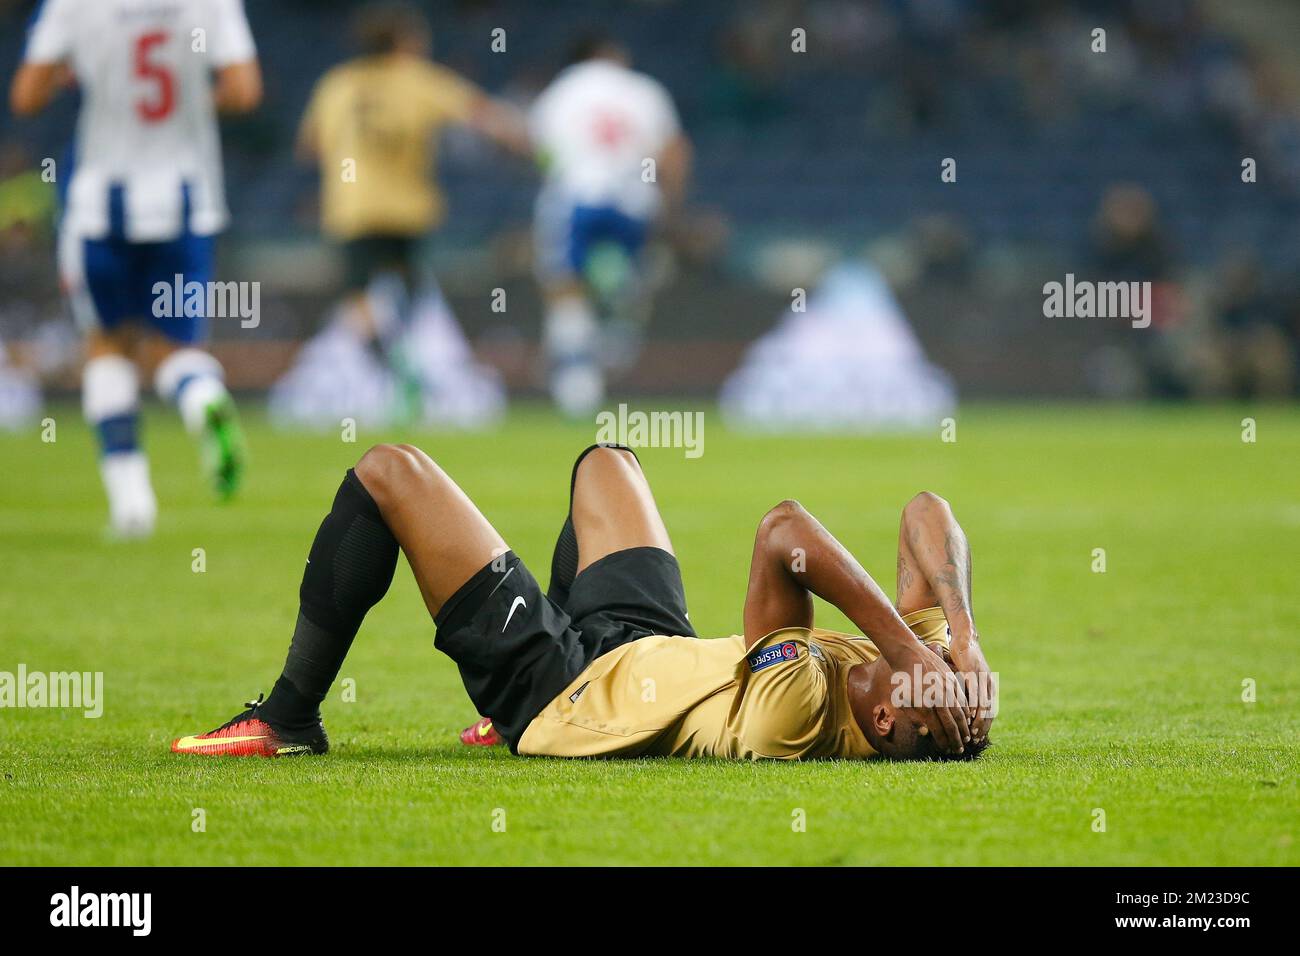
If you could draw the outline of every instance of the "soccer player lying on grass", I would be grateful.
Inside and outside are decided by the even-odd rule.
[[[547,593],[459,487],[422,451],[406,444],[373,447],[349,470],[312,544],[300,591],[300,608],[285,667],[270,695],[212,732],[173,741],[173,751],[196,754],[267,756],[326,752],[328,744],[319,709],[368,610],[386,594],[402,549],[437,627],[434,645],[455,660],[470,699],[517,754],[572,757],[664,755],[745,758],[971,758],[985,748],[994,707],[985,693],[969,695],[952,670],[986,687],[992,682],[971,613],[969,553],[965,537],[944,500],[923,492],[904,507],[899,545],[897,610],[853,557],[801,505],[784,501],[766,514],[757,532],[744,609],[744,636],[701,641],[688,622],[680,568],[640,464],[630,449],[593,445],[578,458],[571,481],[570,510],[555,548]],[[839,608],[867,638],[813,628],[813,594]],[[925,688],[941,687],[944,693],[924,697]]]

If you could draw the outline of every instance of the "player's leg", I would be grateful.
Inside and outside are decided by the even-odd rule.
[[[158,507],[150,479],[148,460],[140,443],[139,374],[131,356],[135,343],[134,331],[127,324],[128,266],[122,244],[109,240],[88,241],[64,227],[59,240],[60,275],[68,293],[73,314],[86,335],[86,361],[82,374],[82,410],[99,443],[100,471],[109,504],[111,532],[120,537],[141,537],[153,532]]]
[[[516,743],[534,716],[591,661],[595,654],[585,636],[570,627],[571,617],[546,598],[536,580],[464,493],[426,454],[410,446],[380,446],[367,453],[355,470],[406,556],[436,626],[435,646],[456,661],[465,689],[481,713],[491,713],[502,738]],[[330,682],[347,648],[341,642],[336,647]]]
[[[673,554],[671,542],[638,459],[629,448],[593,445],[580,454],[573,467],[570,486],[570,509],[553,551],[548,597],[560,606],[567,604],[570,589],[578,572],[608,554],[628,548],[645,546],[656,547]]]
[[[600,405],[605,395],[605,384],[599,361],[599,325],[585,288],[578,282],[555,281],[547,283],[543,289],[545,308],[543,343],[548,369],[549,389],[553,400],[561,411],[573,418],[588,414]]]
[[[299,590],[299,612],[283,670],[266,702],[249,705],[249,709],[210,733],[173,742],[173,751],[210,754],[271,756],[325,751],[328,747],[319,710],[368,611],[386,594],[394,574],[399,548],[404,550],[430,613],[438,619],[448,601],[472,584],[492,585],[489,569],[499,557],[502,567],[522,580],[527,573],[507,551],[505,543],[465,494],[426,454],[409,445],[380,445],[367,452],[344,479],[312,543]]]
[[[87,360],[82,373],[82,398],[84,415],[95,432],[100,447],[100,472],[109,502],[111,531],[120,538],[145,537],[153,531],[157,514],[157,501],[151,482],[149,464],[140,442],[139,384],[137,367],[129,356],[133,337],[127,332],[110,333],[94,332],[86,338]]]
[[[381,329],[386,328],[392,314],[388,309],[378,309],[370,291],[377,274],[377,238],[372,236],[359,236],[341,243],[340,248],[343,264],[343,278],[341,292],[341,311],[345,326],[363,347],[381,353]]]
[[[597,446],[586,451],[575,466],[572,496],[572,516],[578,548],[577,574],[614,552],[640,547],[653,547],[674,554],[667,530],[639,461],[631,449]]]
[[[430,615],[437,619],[444,606],[476,573],[508,550],[505,541],[458,485],[425,453],[412,445],[378,445],[366,453],[356,467],[356,474],[368,490],[408,560]]]
[[[395,377],[398,387],[398,406],[393,410],[399,421],[419,419],[422,408],[422,384],[418,369],[406,352],[407,334],[419,289],[418,262],[419,241],[416,237],[394,234],[372,234],[351,239],[344,247],[346,266],[346,313],[349,324],[361,341],[381,355]]]
[[[414,240],[380,234],[358,236],[346,242],[343,247],[345,265],[344,296],[349,312],[349,323],[363,341],[383,347],[400,333],[406,307],[413,292],[413,277],[410,246]]]
[[[580,454],[572,469],[570,485],[570,506],[553,551],[547,598],[558,607],[568,610],[571,590],[578,572],[603,557],[624,549],[646,546],[659,548],[672,554],[671,542],[636,456],[630,449],[592,445]],[[474,723],[460,732],[460,741],[471,746],[494,745],[502,742],[490,717],[481,717]]]
[[[591,248],[585,266],[584,278],[596,301],[602,318],[601,359],[605,369],[629,369],[637,360],[650,314],[649,287],[639,263],[648,230],[648,222],[612,207],[600,209],[591,231]]]
[[[597,315],[582,275],[588,248],[585,221],[578,210],[564,197],[544,191],[537,201],[535,235],[538,275],[545,307],[542,342],[547,365],[548,386],[553,400],[563,413],[575,417],[587,414],[600,405],[605,395],[604,376],[599,362],[600,330]]]
[[[622,446],[592,445],[579,455],[571,474],[570,509],[555,546],[547,596],[551,604],[569,614],[593,657],[649,633],[694,636],[687,611],[683,584],[671,541],[639,462],[631,450]],[[468,745],[490,745],[501,742],[493,718],[501,715],[489,713],[461,732],[459,740]]]
[[[572,565],[553,567],[553,583],[567,585],[568,595],[563,607],[581,633],[603,654],[624,643],[650,635],[695,636],[688,615],[683,581],[668,533],[636,454],[622,446],[596,445],[583,452],[575,466],[572,483],[571,514],[565,530],[571,532]]]
[[[246,446],[235,403],[224,382],[224,368],[210,352],[192,345],[182,345],[163,339],[153,339],[148,346],[153,358],[155,390],[160,399],[176,408],[187,431],[199,440],[202,469],[219,497],[227,500],[238,490],[246,465]]]
[[[154,368],[154,386],[159,397],[176,408],[188,433],[199,439],[204,472],[220,497],[227,498],[235,493],[242,478],[246,457],[245,445],[233,399],[224,383],[224,370],[218,360],[201,346],[208,336],[208,322],[219,317],[206,315],[206,291],[213,276],[215,237],[187,234],[174,241],[138,246],[135,285],[140,294],[136,306],[157,333],[147,345]],[[160,318],[154,307],[154,285],[161,282],[171,291],[178,275],[186,286],[193,282],[204,291],[204,307],[199,315],[174,314]],[[173,297],[171,312],[175,313],[175,293],[163,293]]]

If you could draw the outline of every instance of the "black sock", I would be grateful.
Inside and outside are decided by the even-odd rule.
[[[272,722],[290,727],[310,725],[319,719],[319,706],[334,681],[366,613],[388,591],[395,569],[399,548],[373,499],[350,468],[313,541],[300,588],[300,608],[284,670],[259,712]]]
[[[551,575],[547,595],[550,600],[563,609],[568,602],[569,592],[577,572],[578,548],[571,513],[566,519],[556,543],[552,558]]]

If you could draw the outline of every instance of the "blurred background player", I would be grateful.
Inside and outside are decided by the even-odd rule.
[[[216,112],[247,112],[261,99],[261,78],[252,36],[239,0],[47,0],[34,18],[23,63],[12,82],[11,105],[18,116],[41,112],[61,87],[75,81],[82,95],[71,176],[65,170],[66,194],[59,239],[59,271],[77,321],[86,332],[86,361],[82,376],[83,411],[98,435],[112,531],[125,538],[150,534],[158,512],[147,461],[139,443],[137,362],[153,371],[158,396],[176,405],[189,432],[204,436],[204,465],[221,496],[231,495],[239,484],[243,457],[242,440],[220,363],[202,348],[207,332],[207,314],[155,317],[155,282],[207,283],[213,278],[214,238],[227,224]]]
[[[539,96],[531,109],[530,130],[546,178],[536,201],[535,226],[538,271],[545,303],[543,339],[552,398],[564,413],[575,416],[588,414],[604,400],[604,365],[630,362],[646,302],[637,274],[637,261],[651,224],[664,208],[675,208],[682,199],[690,166],[691,146],[681,130],[672,97],[659,81],[631,69],[629,51],[606,37],[594,36],[579,41],[568,65]],[[601,316],[606,320],[603,342]]]
[[[515,153],[527,156],[529,149],[523,117],[513,106],[489,96],[470,81],[431,60],[432,33],[423,12],[404,2],[381,2],[364,7],[354,20],[354,35],[361,55],[329,70],[316,84],[299,130],[298,151],[301,158],[318,160],[321,179],[322,230],[342,246],[346,262],[344,284],[350,321],[364,340],[380,347],[405,390],[408,412],[413,412],[419,397],[420,381],[401,353],[401,333],[420,282],[418,259],[421,243],[446,217],[446,201],[436,180],[437,140],[447,125],[463,124]]]
[[[1300,373],[1300,152],[1286,146],[1300,140],[1300,55],[1277,39],[1300,30],[1300,6],[1268,0],[1181,0],[1107,3],[1110,55],[1095,54],[1077,39],[1096,28],[1096,0],[1020,4],[931,4],[880,0],[814,0],[804,25],[785,1],[662,0],[602,6],[601,28],[625,39],[639,68],[666,85],[691,139],[690,197],[708,203],[673,216],[642,251],[639,286],[653,285],[655,315],[635,364],[617,375],[620,398],[721,399],[728,423],[770,431],[927,429],[949,411],[908,399],[896,386],[974,398],[1222,399],[1296,394]],[[366,426],[391,422],[399,390],[380,349],[368,349],[342,320],[319,350],[326,376],[298,375],[322,314],[340,301],[334,250],[321,241],[316,182],[304,204],[304,175],[289,159],[314,82],[347,57],[347,20],[360,3],[266,3],[250,9],[262,61],[275,63],[273,92],[254,118],[221,131],[233,227],[222,238],[223,256],[258,272],[264,321],[255,333],[217,322],[209,347],[248,392],[263,392],[288,377],[301,386],[283,421],[326,428],[349,416]],[[534,397],[545,308],[534,264],[537,185],[470,131],[451,129],[438,151],[438,183],[452,206],[436,237],[443,287],[418,302],[407,323],[418,334],[440,299],[467,334],[422,365],[426,424],[443,424],[442,406],[467,393],[446,370],[464,366],[468,350],[514,400]],[[0,329],[10,364],[40,375],[51,402],[76,388],[81,349],[62,354],[68,333],[44,226],[56,185],[44,179],[43,157],[60,156],[74,104],[64,96],[34,120],[0,119]],[[535,102],[592,18],[589,1],[440,5],[436,39],[440,62],[513,103]],[[1044,320],[1043,287],[1072,274],[1094,281],[1152,281],[1152,327]],[[0,68],[8,77],[24,57],[25,22],[40,0],[0,0]],[[578,287],[619,274],[623,253],[618,242],[599,244]],[[909,332],[940,383],[898,367]],[[564,179],[565,140],[542,148],[552,159],[547,195]],[[548,249],[566,265],[569,229],[561,207]],[[954,162],[950,182],[923,160],[939,145]],[[365,171],[386,156],[356,164],[356,203],[370,188]],[[815,380],[790,374],[790,343],[800,367],[817,367]],[[408,331],[407,359],[434,353]],[[807,50],[792,49],[793,28],[807,28]],[[351,380],[333,355],[333,346],[357,367]],[[654,171],[661,195],[670,183],[662,159]],[[32,424],[32,404],[11,426]]]

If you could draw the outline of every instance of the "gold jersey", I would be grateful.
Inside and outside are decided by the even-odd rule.
[[[865,759],[876,755],[852,714],[848,696],[848,673],[853,666],[877,660],[880,652],[868,638],[821,629],[787,628],[771,633],[747,649],[742,636],[710,640],[678,636],[649,636],[622,646],[596,659],[526,727],[518,746],[519,754],[570,757],[660,756],[795,759],[835,758]],[[922,641],[936,650],[948,646],[948,631],[941,607],[916,611],[903,618]]]
[[[419,235],[440,224],[445,214],[445,200],[434,179],[438,133],[444,125],[466,121],[481,91],[454,72],[422,58],[404,55],[359,58],[331,69],[316,84],[303,122],[319,148],[322,189],[322,227],[327,234],[344,240],[372,234]]]

